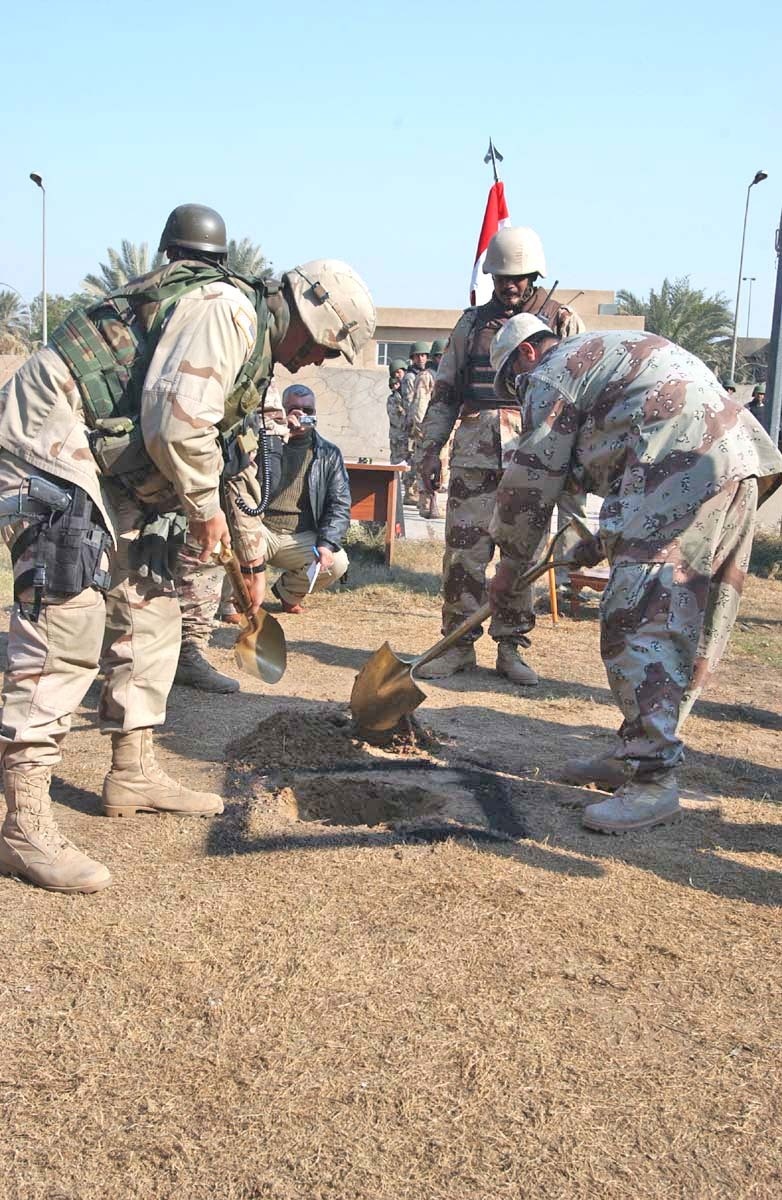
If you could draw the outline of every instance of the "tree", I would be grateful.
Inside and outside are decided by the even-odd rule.
[[[703,291],[690,286],[689,277],[685,276],[671,281],[665,277],[659,292],[651,290],[647,299],[641,299],[630,291],[622,289],[616,294],[620,314],[644,316],[646,330],[676,343],[703,360],[708,366],[717,371],[726,369],[729,363],[733,321],[733,314],[728,300],[721,292],[708,296]]]
[[[100,275],[88,274],[83,282],[87,292],[95,296],[102,296],[125,285],[129,280],[162,266],[165,260],[163,255],[158,250],[150,262],[147,243],[135,244],[127,240],[122,240],[120,254],[110,246],[107,251],[109,262],[100,264]]]
[[[0,289],[0,353],[11,354],[25,353],[30,347],[30,312],[20,295],[11,289]]]
[[[234,239],[229,239],[227,262],[229,267],[243,275],[267,277],[271,274],[272,268],[262,252],[260,247],[248,238],[244,238],[238,242]]]
[[[74,293],[68,296],[59,294],[47,294],[47,325],[49,333],[58,327],[69,312],[85,303],[95,302],[94,295],[82,293]],[[30,314],[33,343],[41,344],[42,336],[42,298],[40,292],[33,300],[30,306]]]

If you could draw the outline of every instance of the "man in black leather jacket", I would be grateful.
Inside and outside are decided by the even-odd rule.
[[[282,397],[289,430],[289,439],[283,449],[280,479],[263,517],[266,539],[266,562],[283,572],[272,590],[286,613],[302,613],[302,601],[309,591],[328,588],[347,571],[348,558],[341,546],[349,526],[351,501],[348,477],[340,449],[316,432],[316,399],[310,388],[295,383],[286,389]]]

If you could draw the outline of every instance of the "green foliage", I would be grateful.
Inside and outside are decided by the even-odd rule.
[[[67,314],[84,303],[94,301],[95,297],[91,295],[82,293],[74,293],[70,295],[52,294],[47,295],[47,312],[48,332],[52,331],[60,324]],[[40,292],[32,301],[30,308],[33,344],[39,344],[42,340],[42,298]]]
[[[0,353],[12,354],[23,353],[30,347],[30,313],[21,296],[11,289],[0,289]]]
[[[727,299],[721,292],[708,296],[703,291],[690,286],[689,277],[684,276],[674,280],[664,279],[659,293],[652,289],[645,300],[622,288],[616,295],[620,314],[643,316],[648,331],[669,339],[700,358],[715,371],[725,370],[729,362],[733,322],[733,314]]]
[[[90,274],[85,277],[84,284],[85,290],[94,296],[102,296],[125,285],[128,281],[163,265],[165,258],[160,252],[156,252],[150,261],[147,243],[135,244],[127,240],[122,240],[120,253],[110,247],[107,250],[108,264],[100,263],[100,274]]]
[[[749,567],[751,573],[765,578],[774,579],[782,578],[782,537],[776,537],[770,534],[758,533],[754,538]]]
[[[260,247],[248,238],[244,238],[237,242],[236,239],[229,239],[227,261],[229,267],[241,274],[246,275],[266,277],[270,275],[272,270],[271,264],[266,259]]]

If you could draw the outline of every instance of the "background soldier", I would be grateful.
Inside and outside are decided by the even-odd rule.
[[[390,463],[408,462],[410,452],[406,410],[402,401],[401,387],[408,365],[404,359],[392,359],[389,368],[389,383],[390,391],[387,401],[387,411],[389,424]]]
[[[431,345],[424,341],[417,341],[410,346],[410,363],[402,380],[400,392],[400,399],[404,415],[408,448],[407,460],[411,465],[411,470],[403,476],[404,503],[417,503],[418,487],[415,470],[412,469],[414,459],[413,430],[412,422],[415,389],[418,381],[426,369]]]
[[[759,422],[763,423],[763,416],[765,408],[766,383],[758,383],[753,388],[750,402],[747,406],[748,410]]]
[[[456,425],[451,456],[451,474],[447,502],[443,572],[443,633],[449,632],[484,603],[486,592],[485,573],[496,549],[488,530],[498,482],[518,443],[521,430],[520,409],[515,400],[496,398],[488,350],[496,333],[515,313],[535,312],[560,336],[569,337],[583,327],[575,312],[548,297],[535,281],[547,273],[542,244],[533,229],[509,226],[499,231],[489,244],[483,270],[493,275],[494,291],[489,303],[466,310],[453,330],[441,362],[421,434],[420,473],[424,486],[433,493],[440,478],[440,454]],[[497,644],[496,670],[518,685],[536,685],[538,676],[519,654],[519,646],[530,645],[526,635],[534,625],[531,588],[509,596],[501,614],[494,614],[488,631]],[[443,676],[476,666],[474,642],[482,633],[480,629],[417,672],[422,679]]]
[[[7,813],[0,834],[0,868],[57,892],[95,891],[110,883],[109,872],[60,836],[51,811],[49,782],[72,716],[98,672],[102,643],[105,678],[99,709],[101,727],[112,734],[112,765],[103,788],[104,812],[116,816],[143,811],[206,815],[222,811],[221,797],[184,788],[164,774],[153,758],[152,729],[163,722],[180,643],[180,612],[171,581],[173,551],[184,530],[186,516],[203,561],[230,535],[224,505],[255,610],[264,598],[264,577],[257,520],[239,510],[259,495],[254,470],[244,469],[252,414],[277,360],[292,370],[342,354],[351,361],[374,330],[374,308],[366,287],[352,269],[332,259],[307,263],[285,274],[280,285],[237,279],[222,266],[226,252],[225,227],[217,212],[187,204],[171,212],[160,243],[171,263],[71,315],[0,390],[0,510],[18,515],[5,531],[13,551],[16,605],[11,619],[0,742]]]
[[[420,470],[420,451],[423,422],[433,393],[437,371],[447,344],[446,339],[436,339],[432,344],[426,368],[417,375],[413,389],[413,398],[410,413],[411,443],[412,460],[417,470]],[[418,486],[418,505],[420,515],[426,518],[439,518],[440,514],[435,493]],[[448,470],[448,454],[445,448],[441,455],[441,469],[440,490],[447,486]]]
[[[751,548],[758,494],[770,493],[782,468],[782,457],[763,430],[697,358],[655,334],[633,331],[586,334],[561,344],[548,327],[528,314],[508,322],[491,347],[498,395],[518,395],[523,407],[523,431],[517,454],[501,480],[490,532],[504,553],[489,589],[494,613],[502,614],[513,591],[513,577],[529,560],[549,525],[552,510],[566,486],[579,486],[603,497],[599,537],[580,543],[573,559],[589,566],[607,556],[612,570],[601,604],[601,651],[611,689],[623,717],[614,754],[568,763],[567,780],[618,789],[613,797],[585,808],[584,825],[603,832],[641,830],[676,819],[680,811],[675,768],[683,757],[680,727],[724,651],[737,611]]]

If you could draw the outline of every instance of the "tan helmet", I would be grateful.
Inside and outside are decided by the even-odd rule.
[[[537,233],[529,227],[514,227],[508,226],[499,230],[491,240],[488,246],[482,272],[496,276],[507,276],[546,275],[546,265],[542,243]]]
[[[373,335],[376,323],[375,307],[366,284],[356,271],[344,262],[334,259],[318,259],[297,266],[284,274],[283,279],[288,281],[298,314],[316,343],[330,351],[340,353],[352,364],[362,347]]]
[[[509,396],[513,395],[511,381],[505,378],[504,369],[508,361],[519,345],[536,333],[544,332],[555,337],[550,327],[536,316],[529,313],[521,313],[506,322],[492,340],[489,352],[491,365],[495,372],[494,386],[496,395]]]

